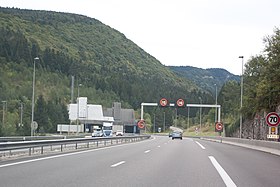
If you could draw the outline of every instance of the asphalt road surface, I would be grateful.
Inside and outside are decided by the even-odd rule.
[[[109,147],[72,153],[67,153],[37,158],[29,158],[13,161],[4,161],[0,162],[0,187],[24,186],[29,187],[55,186],[59,187],[64,186],[93,186],[150,187],[163,187],[167,186],[198,187],[242,186],[247,187],[280,187],[280,157],[275,155],[231,145],[224,144],[196,139],[184,138],[181,140],[172,140],[167,137],[156,136],[142,142],[120,145]]]

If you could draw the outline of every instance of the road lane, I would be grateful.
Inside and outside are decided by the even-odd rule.
[[[186,138],[182,140],[172,140],[167,137],[155,137],[155,139],[136,143],[96,150],[91,150],[81,153],[71,154],[54,158],[35,161],[1,168],[2,163],[0,161],[0,176],[1,186],[82,186],[169,186],[213,186],[217,187],[226,185],[222,178],[209,158],[210,155],[214,158],[237,186],[279,186],[278,179],[263,173],[268,172],[279,175],[280,171],[279,169],[280,157],[256,151],[224,144]],[[237,159],[243,158],[243,160]]]
[[[221,165],[233,180],[237,186],[249,186],[258,187],[271,186],[279,187],[280,185],[279,177],[280,173],[280,157],[275,155],[255,150],[245,148],[237,146],[208,141],[203,140],[199,140],[200,143],[205,146],[207,154],[214,156]]]

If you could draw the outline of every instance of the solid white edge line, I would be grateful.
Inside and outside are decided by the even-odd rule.
[[[226,172],[217,161],[213,156],[208,156],[210,160],[216,169],[223,180],[227,187],[236,187],[236,185],[232,180],[228,174]]]
[[[199,142],[195,141],[202,149],[205,149],[205,147],[201,144]]]
[[[110,166],[113,168],[116,167],[125,163],[125,161],[121,161],[117,163]]]
[[[80,154],[91,152],[103,150],[110,149],[115,147],[119,147],[126,146],[134,144],[146,142],[146,141],[142,141],[133,143],[126,144],[116,145],[108,147],[105,147],[93,149],[87,150],[76,152],[69,153],[57,155],[51,156],[35,159],[28,160],[24,161],[17,162],[8,164],[0,165],[0,168],[2,168],[17,165],[23,164],[30,163],[38,161],[46,160],[68,156]],[[149,140],[146,140],[148,141],[152,141],[156,139],[157,138],[153,137]]]

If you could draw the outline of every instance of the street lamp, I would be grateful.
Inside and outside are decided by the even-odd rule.
[[[200,133],[202,129],[202,121],[201,116],[202,110],[201,106],[200,107]],[[199,98],[200,102],[200,105],[203,105],[202,104],[202,100],[200,96]]]
[[[76,133],[78,136],[79,130],[78,128],[79,124],[79,102],[80,88],[82,85],[83,84],[78,84],[78,88],[77,103],[77,118],[76,125],[77,129]]]
[[[5,120],[5,110],[7,110],[7,101],[2,101],[3,109],[3,115],[2,122],[2,126],[4,126]]]
[[[240,56],[238,57],[242,59],[242,67],[241,80],[241,89],[240,104],[240,138],[242,138],[242,110],[241,112],[243,103],[242,100],[243,102],[243,65],[244,61],[243,60],[244,60],[244,56]]]
[[[217,84],[213,84],[215,85],[215,103],[217,106]],[[215,124],[217,121],[217,109],[215,106]]]
[[[78,99],[80,94],[80,89],[79,89],[82,85],[83,84],[79,84],[78,87]]]
[[[32,113],[31,117],[32,115],[31,120],[31,136],[33,136],[33,130],[34,116],[34,106],[35,92],[35,64],[36,60],[39,60],[39,57],[35,57],[34,60],[33,75],[33,85],[32,100]]]

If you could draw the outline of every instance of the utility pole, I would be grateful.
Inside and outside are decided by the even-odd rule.
[[[2,101],[3,109],[3,115],[2,122],[2,126],[4,126],[5,120],[5,111],[7,108],[7,101]]]
[[[20,109],[20,126],[23,126],[23,121],[22,123],[23,119],[23,104],[21,101],[20,106],[21,104]]]
[[[74,103],[74,76],[71,76],[71,103]]]
[[[33,72],[33,85],[32,89],[33,87],[32,96],[32,107],[31,122],[31,136],[33,136],[34,131],[33,127],[34,129],[33,125],[34,127],[34,113],[35,97],[35,68],[36,60],[40,60],[39,59],[38,57],[35,57],[33,63],[34,63]]]
[[[202,107],[200,106],[200,132],[202,131],[202,117],[201,119],[202,111]],[[200,103],[200,104],[201,106],[202,105],[202,101],[201,97],[199,97]]]
[[[217,84],[213,84],[215,85],[215,103],[217,106]],[[214,123],[218,122],[217,121],[217,108],[215,108],[215,122]]]
[[[240,99],[240,138],[242,138],[242,113],[243,99],[243,66],[244,60],[243,62],[244,56],[239,56],[239,58],[242,58],[242,66],[241,81],[241,92],[240,96],[241,94]]]
[[[164,114],[163,119],[163,132],[165,132],[165,112],[163,112],[163,116]]]

